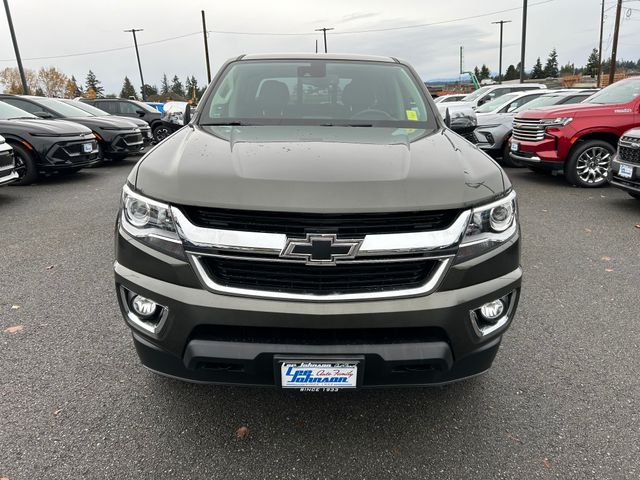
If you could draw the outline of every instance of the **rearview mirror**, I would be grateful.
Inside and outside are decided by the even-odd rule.
[[[187,104],[184,112],[183,119],[183,125],[187,125],[190,122],[191,118],[191,106],[188,104]]]
[[[48,112],[44,111],[37,111],[33,113],[40,118],[45,119],[49,119],[53,118],[53,115]]]
[[[139,116],[141,117],[145,115],[145,111],[141,109],[137,109],[136,112],[138,115]]]
[[[469,107],[448,107],[446,110],[444,120],[446,126],[456,133],[463,135],[473,132],[477,126],[477,117],[474,111]]]

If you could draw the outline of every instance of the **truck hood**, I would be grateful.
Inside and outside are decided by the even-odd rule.
[[[172,135],[142,158],[129,178],[138,191],[153,198],[175,204],[255,210],[323,212],[409,211],[413,210],[459,208],[478,204],[501,195],[510,185],[499,166],[477,148],[448,130],[440,130],[428,136],[425,130],[383,128],[266,126],[254,127],[199,127],[189,126]]]
[[[31,119],[22,119],[0,120],[0,130],[9,133],[27,133],[45,136],[59,137],[75,136],[83,134],[91,134],[91,130],[83,126],[73,122],[58,120],[49,120],[35,118]]]
[[[605,115],[609,115],[619,110],[623,110],[630,111],[627,104],[592,104],[579,103],[575,104],[542,107],[517,113],[517,118],[529,118],[533,119],[570,117],[574,118],[579,117],[585,117]]]

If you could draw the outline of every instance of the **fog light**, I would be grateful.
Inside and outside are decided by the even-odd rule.
[[[505,306],[502,300],[495,300],[485,304],[481,306],[480,311],[482,318],[492,323],[496,321],[501,317],[504,312]]]
[[[151,300],[146,298],[139,295],[135,295],[131,302],[131,307],[136,314],[143,318],[147,318],[153,316],[157,309],[158,305]]]

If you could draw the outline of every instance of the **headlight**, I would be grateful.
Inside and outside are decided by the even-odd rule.
[[[126,184],[123,188],[120,222],[122,229],[141,242],[155,249],[181,259],[185,258],[182,242],[178,235],[169,205],[153,200],[133,191]]]
[[[546,127],[561,126],[565,126],[572,122],[573,118],[569,117],[560,117],[558,118],[546,119],[542,119],[541,121],[541,125]]]
[[[456,262],[462,262],[487,252],[501,245],[518,233],[517,205],[516,195],[514,191],[502,199],[484,206],[474,208],[456,258]]]

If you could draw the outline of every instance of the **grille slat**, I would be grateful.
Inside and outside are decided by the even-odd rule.
[[[183,206],[179,207],[192,223],[200,227],[230,230],[286,234],[290,236],[303,236],[308,233],[333,233],[343,237],[390,233],[405,233],[446,229],[459,216],[460,210],[446,210],[431,212],[403,212],[381,213],[339,214],[288,213],[263,211],[250,211]]]
[[[518,119],[516,118],[513,123],[513,139],[519,141],[540,141],[544,139],[545,132],[545,128],[541,125],[541,121],[536,119],[531,120],[529,119]]]
[[[357,264],[347,262],[333,266],[318,266],[277,262],[256,262],[215,257],[203,257],[202,261],[210,276],[216,283],[230,287],[250,289],[257,288],[290,293],[313,294],[356,293],[383,290],[393,290],[417,288],[423,285],[429,278],[438,260],[429,259],[392,263]]]
[[[619,147],[619,156],[622,161],[631,163],[636,164],[640,164],[640,149],[621,145]]]

